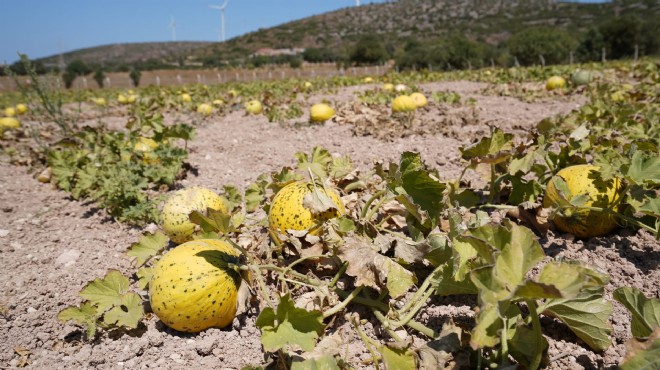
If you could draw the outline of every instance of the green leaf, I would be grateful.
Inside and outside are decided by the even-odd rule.
[[[387,281],[386,285],[391,297],[398,298],[406,294],[416,281],[413,274],[397,263],[387,258],[386,266],[385,268],[387,272]]]
[[[513,205],[517,205],[521,204],[525,202],[535,202],[539,195],[543,193],[543,188],[537,181],[533,180],[526,181],[521,178],[515,177],[510,179],[512,187],[511,192],[508,203]]]
[[[465,294],[477,294],[478,292],[471,280],[467,279],[460,281],[455,280],[454,277],[453,267],[451,263],[447,263],[434,271],[433,275],[428,278],[430,282],[430,286],[434,288],[435,294],[443,296]]]
[[[309,351],[313,350],[316,340],[323,331],[324,327],[322,320],[322,313],[318,311],[308,311],[300,308],[296,308],[289,294],[282,296],[280,302],[275,312],[272,308],[267,307],[261,312],[256,321],[256,325],[262,330],[262,336],[261,341],[266,351],[273,352],[285,348],[286,345],[299,345],[304,351]]]
[[[645,183],[660,184],[660,157],[654,156],[646,158],[642,151],[637,151],[633,154],[630,165],[626,174],[626,177],[632,182],[640,185]]]
[[[77,324],[86,328],[86,333],[88,338],[94,338],[96,331],[97,321],[99,317],[97,310],[91,302],[83,302],[80,307],[71,306],[66,308],[59,312],[57,316],[60,321],[64,323],[69,321],[73,321]]]
[[[143,290],[147,288],[152,278],[153,274],[153,268],[151,267],[142,267],[137,270],[136,275],[138,278],[138,285],[139,289],[143,289]]]
[[[534,330],[523,325],[519,325],[515,330],[515,334],[509,341],[509,349],[510,353],[523,368],[528,369],[532,368],[533,364],[538,366],[539,360],[543,353],[546,353],[548,348],[548,341],[541,335],[536,335]]]
[[[256,211],[259,206],[265,199],[266,192],[266,188],[268,181],[266,175],[263,174],[258,177],[257,181],[249,185],[245,192],[245,197],[246,211],[250,213]]]
[[[115,306],[105,313],[103,317],[103,322],[107,325],[112,325],[128,327],[133,329],[137,328],[139,321],[144,316],[143,302],[140,296],[132,292],[123,295],[120,300],[120,304]]]
[[[223,185],[224,193],[224,198],[229,204],[228,210],[232,210],[241,205],[242,203],[242,196],[237,186],[231,185]]]
[[[115,306],[122,304],[121,298],[127,291],[129,287],[129,279],[116,270],[110,270],[104,278],[97,279],[87,284],[80,293],[81,297],[87,300],[92,304],[97,306],[99,312],[103,312]]]
[[[328,150],[322,148],[318,146],[313,148],[311,161],[305,152],[299,152],[294,155],[298,160],[298,169],[304,172],[311,171],[315,175],[322,179],[329,177],[326,170],[328,166],[332,161],[332,157]]]
[[[631,287],[620,287],[613,292],[613,298],[625,306],[631,312],[632,318],[631,329],[632,335],[636,338],[646,338],[650,336],[656,328],[660,327],[660,300],[652,297],[648,298],[640,291]]]
[[[301,361],[294,360],[291,365],[291,370],[338,370],[340,369],[334,356],[330,355],[326,355],[316,358],[312,358]]]
[[[609,336],[612,330],[611,326],[609,323],[609,318],[613,310],[611,303],[603,299],[601,294],[588,294],[588,293],[574,299],[552,299],[545,302],[538,310],[543,314],[555,317],[563,322],[581,339],[594,350],[606,350],[611,344],[611,340]]]
[[[168,245],[169,239],[165,234],[158,230],[155,234],[144,234],[137,243],[133,243],[128,250],[127,255],[136,257],[136,263],[137,267],[144,265],[147,261],[159,253]]]
[[[329,173],[331,177],[336,179],[340,179],[350,174],[353,170],[353,165],[349,156],[345,156],[337,157],[332,159],[332,162],[330,166]]]
[[[655,370],[660,369],[660,330],[656,330],[652,338],[644,343],[639,343],[633,339],[632,345],[627,345],[628,351],[626,357],[620,367],[621,370]]]
[[[528,228],[505,221],[506,228],[510,230],[510,242],[505,239],[496,240],[497,245],[501,245],[501,253],[497,256],[494,267],[493,274],[494,278],[499,279],[511,291],[525,279],[526,274],[542,260],[545,255],[533,232]]]
[[[500,129],[496,127],[491,133],[491,137],[485,137],[475,144],[465,148],[459,148],[462,154],[462,158],[468,160],[475,158],[483,158],[494,155],[502,151],[513,149],[513,134],[505,133]]]
[[[420,206],[422,210],[426,211],[430,218],[431,224],[430,228],[433,228],[437,224],[442,208],[443,195],[446,185],[431,177],[427,171],[422,170],[418,171],[406,172],[402,177],[402,187],[411,198],[414,203]]]
[[[386,345],[379,348],[382,355],[382,360],[387,370],[416,370],[415,354],[410,348],[398,348],[395,346]]]

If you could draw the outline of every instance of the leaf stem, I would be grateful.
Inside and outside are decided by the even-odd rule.
[[[527,305],[530,312],[534,334],[537,339],[543,339],[541,328],[540,319],[537,310],[536,302],[531,299],[524,299]],[[542,358],[542,353],[540,352],[534,354],[534,358],[531,359],[530,364],[530,369],[538,369],[540,366]]]
[[[407,311],[408,311],[413,304],[421,298],[419,297],[425,294],[427,290],[431,283],[432,278],[446,265],[442,264],[434,269],[427,277],[419,288],[411,298],[407,301],[405,305],[398,310],[399,315],[403,315]]]
[[[361,214],[361,219],[365,219],[370,206],[375,200],[385,195],[386,193],[386,189],[384,189],[377,192],[370,197],[367,201],[362,209]]]
[[[324,319],[333,315],[345,308],[350,302],[354,300],[361,291],[363,288],[363,286],[360,286],[355,289],[341,302],[323,313],[323,317]]]

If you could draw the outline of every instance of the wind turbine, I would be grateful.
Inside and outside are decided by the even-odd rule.
[[[220,10],[221,14],[221,26],[220,41],[224,42],[225,40],[225,20],[224,11],[228,4],[228,0],[225,0],[224,4],[220,6],[215,5],[211,5],[209,6],[210,8]]]
[[[172,15],[170,23],[167,28],[172,30],[172,41],[176,41],[176,25],[174,17]]]
[[[360,0],[356,0],[356,6],[360,6],[361,4]]]

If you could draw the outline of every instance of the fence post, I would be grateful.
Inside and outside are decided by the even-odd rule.
[[[107,87],[111,87],[111,81],[110,77],[106,77],[106,85]]]
[[[606,62],[606,48],[604,47],[602,48],[601,57],[601,62]]]
[[[181,75],[178,75],[177,73],[177,78],[176,76],[178,84],[181,85],[182,83],[182,79]]]
[[[541,63],[544,68],[545,66],[545,60],[542,54],[540,54],[539,57]]]
[[[570,51],[569,56],[569,64],[571,64],[571,66],[574,62],[574,55],[573,51]]]
[[[635,44],[634,49],[634,61],[637,61],[639,56],[639,45],[637,44]]]
[[[516,67],[520,67],[519,61],[518,60],[516,56],[514,56],[514,66]]]
[[[470,60],[467,61],[468,65],[468,69],[471,70],[472,70],[472,65]]]
[[[86,90],[88,87],[87,81],[86,77],[83,76],[82,80],[83,82],[83,86]]]
[[[198,74],[196,75],[197,79],[197,83],[200,84],[201,84],[201,78],[200,74]]]
[[[217,73],[217,80],[219,84],[222,83],[222,78],[220,73]]]
[[[156,85],[159,86],[160,86],[161,82],[160,80],[160,76],[157,75],[156,78]]]
[[[494,59],[492,58],[490,58],[491,68],[494,68],[495,66]]]
[[[238,82],[239,80],[239,74],[237,71],[235,74],[235,81]]]

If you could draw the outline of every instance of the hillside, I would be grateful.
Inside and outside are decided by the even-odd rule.
[[[218,65],[218,61],[241,61],[262,48],[282,49],[287,48],[327,48],[344,55],[361,35],[370,34],[380,35],[389,42],[390,48],[395,48],[399,41],[408,38],[414,38],[421,41],[438,38],[450,34],[458,34],[496,46],[518,31],[535,26],[545,26],[560,27],[571,32],[584,32],[591,27],[620,16],[633,15],[657,23],[660,18],[660,0],[619,0],[608,3],[595,4],[562,2],[551,0],[400,0],[384,3],[351,7],[298,20],[267,29],[262,29],[231,39],[224,43],[200,42],[171,42],[111,45],[74,51],[63,55],[65,61],[80,59],[87,63],[108,65],[139,62],[160,65],[196,65],[195,61],[211,66]],[[59,61],[58,55],[42,59],[46,65],[57,65]]]
[[[73,60],[79,59],[88,64],[112,67],[116,65],[140,62],[146,62],[150,60],[158,60],[165,64],[169,63],[174,64],[179,62],[195,52],[195,50],[206,47],[212,44],[211,42],[151,42],[147,43],[127,43],[106,45],[76,50],[59,55],[55,55],[44,58],[38,60],[46,66],[59,66],[62,60],[65,64]]]

